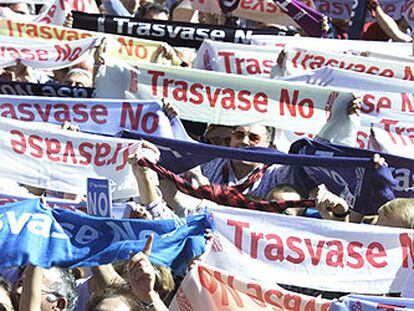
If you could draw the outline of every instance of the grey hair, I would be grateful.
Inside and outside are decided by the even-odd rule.
[[[65,77],[67,77],[76,74],[80,74],[85,76],[89,79],[92,80],[92,74],[88,71],[84,69],[80,68],[71,68],[67,73]]]
[[[65,297],[68,303],[66,309],[66,310],[71,311],[75,310],[77,305],[78,295],[76,288],[76,282],[74,277],[70,270],[56,267],[53,267],[58,270],[60,275],[60,281],[54,282],[51,284],[50,288],[56,296],[61,297]]]

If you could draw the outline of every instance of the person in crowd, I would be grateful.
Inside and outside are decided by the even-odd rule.
[[[19,301],[19,310],[39,310],[43,311],[56,310],[64,310],[71,311],[75,308],[77,300],[77,294],[75,286],[75,279],[69,270],[55,267],[48,269],[44,269],[30,265],[29,264],[23,272],[15,287],[14,292],[17,301]]]
[[[379,208],[378,213],[378,218],[376,224],[377,225],[395,227],[410,229],[414,229],[414,199],[410,198],[398,198],[388,202]]]
[[[154,2],[147,2],[140,6],[136,14],[135,15],[136,18],[143,19],[162,20],[166,21],[169,20],[169,15],[170,13],[167,7],[161,4]]]
[[[17,310],[15,303],[12,298],[12,285],[4,279],[0,277],[0,310],[5,311],[12,311]]]
[[[67,73],[64,78],[63,83],[65,85],[73,87],[92,87],[93,85],[93,79],[92,74],[88,71],[84,69],[78,68],[74,68],[67,72]]]
[[[367,7],[371,13],[371,15],[375,18],[375,22],[369,22],[364,25],[364,32],[361,39],[370,40],[379,40],[386,41],[390,39],[397,42],[412,42],[412,37],[407,34],[408,25],[404,17],[402,17],[396,22],[392,17],[385,13],[379,4],[378,0],[367,0]]]
[[[229,147],[230,143],[233,127],[213,124],[209,124],[206,129],[203,135],[202,140],[206,143],[219,146],[224,146]]]
[[[10,8],[13,12],[24,15],[32,15],[34,11],[34,10],[33,6],[25,2],[15,2],[17,3],[4,4],[0,4],[0,7],[6,7]]]

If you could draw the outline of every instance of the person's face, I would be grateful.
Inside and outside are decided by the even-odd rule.
[[[403,221],[399,215],[394,214],[390,215],[387,218],[380,210],[378,217],[378,219],[376,225],[386,226],[391,227],[405,228],[405,225]]]
[[[64,81],[63,84],[68,86],[75,87],[91,87],[92,83],[92,81],[86,76],[82,74],[70,74],[72,75],[67,76]]]
[[[230,147],[235,148],[241,148],[250,146],[263,147],[269,147],[269,139],[267,136],[267,131],[265,126],[239,126],[233,130],[230,142]]]
[[[123,297],[111,297],[113,298],[108,298],[104,299],[96,306],[95,310],[98,311],[130,311],[131,309],[127,303],[121,298]]]
[[[4,288],[0,288],[0,311],[10,311],[14,310],[10,296],[10,295]]]
[[[213,145],[224,146],[229,146],[233,130],[231,128],[227,127],[218,126],[214,126],[211,130],[210,129],[206,135],[206,138],[209,143]]]
[[[59,297],[53,293],[52,287],[53,283],[60,282],[60,277],[61,279],[60,272],[56,269],[52,268],[43,270],[43,275],[41,293],[41,311],[63,310],[66,308],[67,304],[66,298],[62,297]],[[25,273],[24,271],[18,282],[18,285],[15,290],[15,294],[18,301],[22,292],[22,284]]]

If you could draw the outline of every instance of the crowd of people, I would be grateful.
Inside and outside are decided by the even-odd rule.
[[[183,140],[191,146],[206,146],[205,152],[217,154],[206,161],[196,159],[205,155],[201,149],[189,152],[181,161],[195,161],[193,165],[185,163],[186,171],[165,164],[165,146],[148,137],[134,141],[134,146],[129,149],[126,169],[131,170],[136,182],[137,196],[118,198],[112,204],[121,206],[120,219],[155,221],[173,219],[177,224],[189,217],[210,213],[209,208],[230,207],[241,212],[247,210],[298,219],[308,218],[315,222],[353,223],[357,226],[384,226],[400,228],[404,233],[414,229],[414,200],[413,187],[405,187],[405,198],[395,191],[398,183],[393,176],[398,170],[391,167],[386,154],[368,148],[363,157],[365,174],[361,185],[349,190],[346,186],[339,189],[330,185],[330,181],[346,180],[347,169],[357,172],[351,162],[323,178],[315,172],[315,164],[306,165],[301,162],[307,156],[304,148],[289,158],[282,158],[289,150],[282,150],[281,129],[256,118],[248,124],[226,123],[217,115],[208,118],[218,122],[207,123],[180,117],[182,111],[173,103],[178,93],[178,88],[160,100],[162,112],[175,132],[176,121],[186,131]],[[152,262],[153,244],[159,242],[153,234],[144,236],[145,246],[130,253],[127,259],[97,266],[62,266],[40,267],[27,255],[20,266],[10,267],[3,263],[0,273],[0,310],[168,310],[171,303],[180,299],[180,286],[220,241],[214,227],[205,231],[203,237],[203,255],[195,251],[184,272]],[[237,6],[240,1],[203,0],[221,8],[222,12],[209,12],[190,7],[192,1],[140,0],[84,0],[85,12],[102,16],[122,15],[137,21],[190,22],[203,25],[269,30],[294,37],[299,46],[303,37],[314,37],[307,27],[291,16],[289,25],[252,20],[223,10],[231,2]],[[0,68],[0,85],[11,83],[65,86],[75,89],[98,89],[97,80],[104,78],[114,85],[118,83],[107,68],[119,61],[107,55],[112,43],[100,32],[99,39],[81,61],[64,68],[44,69],[30,66],[22,59],[17,58],[14,65]],[[409,44],[412,40],[409,20],[411,9],[397,20],[383,10],[381,1],[367,0],[362,10],[367,21],[361,28],[358,44],[364,47],[364,40],[384,41],[392,45],[391,41]],[[0,193],[27,198],[44,197],[45,206],[56,198],[82,206],[87,200],[86,193],[71,193],[58,187],[49,190],[37,183],[39,172],[33,172],[33,184],[7,178],[1,173]],[[328,125],[331,133],[345,131],[346,141],[353,141],[349,148],[359,149],[355,131],[342,128],[344,119],[354,130],[364,118],[368,100],[356,93],[346,101],[341,123],[337,117],[327,118],[326,124],[319,133],[315,133],[309,141],[329,144]],[[153,53],[145,62],[191,70],[200,44],[194,49],[158,41]],[[286,284],[269,270],[268,278],[254,281],[271,283],[293,293],[337,302],[349,294],[372,294],[370,290],[357,292],[337,290],[335,285],[316,287],[306,286],[310,282]],[[0,1],[0,18],[13,21],[14,13],[30,18],[43,12],[53,1]],[[319,39],[318,44],[323,45],[323,40],[348,40],[349,19],[330,18],[328,13],[320,11],[324,18],[320,23],[321,31],[331,39]],[[283,50],[274,54],[274,65],[268,77],[288,84],[285,63],[287,56]],[[411,284],[414,274],[409,272],[402,290],[376,293],[378,297],[404,297],[407,303],[414,298]],[[72,120],[61,124],[59,131],[75,135],[86,130]],[[273,304],[270,299],[265,301],[257,299],[256,310],[267,308],[274,310],[295,308]],[[62,25],[66,30],[75,26],[74,12],[67,11]],[[61,156],[70,157],[70,151],[56,151],[50,138],[50,157],[61,152]],[[181,301],[178,310],[202,310]],[[38,165],[43,174],[55,175],[48,166]],[[356,200],[370,206],[370,213],[357,207]],[[252,256],[252,271],[257,260],[258,239],[265,239],[256,235],[256,257]],[[327,173],[333,167],[322,159],[319,164]],[[290,142],[304,138],[303,134],[291,133]],[[333,145],[333,151],[321,151],[322,157],[335,152],[341,147]],[[240,310],[224,304],[214,310]],[[288,10],[280,12],[284,2],[275,1],[279,6],[279,14],[291,14]],[[216,290],[211,282],[210,287],[199,288],[200,293],[207,288],[212,294]],[[305,1],[308,9],[316,11],[313,1]],[[163,87],[173,87],[174,80],[166,80]],[[28,143],[36,150],[36,137]],[[410,246],[411,253],[403,258],[413,258],[414,247]],[[265,256],[278,256],[271,249]],[[131,63],[140,71],[140,61]],[[407,136],[407,140],[412,147],[413,136]],[[138,90],[142,81],[139,76],[136,80]],[[141,95],[137,100],[154,100]],[[212,304],[205,303],[205,310],[211,310]],[[252,78],[251,84],[259,83],[259,78]],[[99,104],[101,99],[96,94],[94,100]],[[404,308],[397,304],[386,308]],[[236,66],[250,66],[247,61]],[[13,95],[2,91],[1,97]],[[177,151],[183,156],[187,152],[182,149]],[[345,250],[341,249],[338,256],[344,256]],[[256,44],[258,54],[263,47]],[[404,164],[411,159],[400,158]],[[195,75],[203,75],[202,71],[195,71]],[[1,113],[1,117],[11,117],[6,113]],[[0,218],[6,217],[0,208]],[[157,250],[157,256],[162,256],[162,250]],[[381,254],[370,252],[373,258]],[[66,1],[69,6],[77,1]],[[210,98],[219,95],[207,93]],[[239,95],[239,100],[243,103],[243,95]],[[44,247],[33,244],[31,248]],[[394,150],[387,150],[392,157]],[[357,184],[356,177],[349,177]],[[7,38],[2,32],[2,41]]]

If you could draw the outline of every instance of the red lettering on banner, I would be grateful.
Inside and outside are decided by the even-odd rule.
[[[224,64],[225,72],[243,75],[269,74],[271,69],[276,64],[275,60],[267,59],[259,61],[258,59],[252,58],[243,58],[235,57],[235,52],[228,52],[222,51],[218,52],[218,56],[224,57]],[[235,71],[231,69],[233,68],[232,63],[234,63]]]
[[[234,288],[234,276],[228,276],[227,280],[223,280],[223,276],[220,272],[216,271],[212,272],[203,266],[199,265],[198,270],[199,279],[202,286],[210,292],[210,294],[215,294],[218,289],[220,289],[221,303],[224,306],[231,306],[229,296],[231,296],[238,307],[243,308],[244,305],[238,293]]]
[[[392,143],[397,144],[401,143],[403,145],[408,145],[408,143],[405,138],[406,135],[409,139],[409,143],[414,144],[414,135],[409,135],[414,132],[414,127],[408,128],[396,125],[400,122],[396,120],[384,119],[380,120],[380,124],[383,124],[385,132],[387,133],[392,142]],[[398,142],[396,138],[398,137],[399,141]],[[397,137],[393,135],[396,134],[396,136]]]
[[[56,57],[55,61],[73,61],[79,58],[82,52],[82,48],[80,47],[75,47],[73,50],[70,45],[66,43],[64,45],[63,43],[54,46],[57,53],[57,57]]]
[[[376,113],[379,113],[381,109],[391,109],[392,102],[391,99],[385,96],[381,96],[377,101],[375,95],[371,94],[365,94],[362,99],[361,111],[368,114],[373,112],[375,110]]]
[[[74,147],[73,141],[69,140],[62,141],[57,138],[43,137],[36,135],[29,135],[27,136],[20,131],[11,129],[10,134],[17,137],[12,137],[10,141],[11,146],[14,152],[18,154],[27,154],[37,159],[44,158],[49,161],[57,163],[70,163],[86,166],[92,163],[98,167],[113,165],[119,164],[115,168],[116,171],[122,170],[128,161],[128,157],[132,143],[126,145],[120,159],[118,156],[121,149],[125,146],[121,143],[117,143],[116,148],[107,143],[99,143],[93,144],[89,142],[83,142],[79,143],[78,147]]]
[[[401,111],[404,112],[414,113],[414,106],[412,102],[409,98],[408,94],[404,93],[401,93],[402,101]],[[410,95],[414,97],[413,94],[410,94]]]
[[[266,93],[260,92],[254,94],[247,90],[243,90],[237,91],[231,88],[222,88],[179,80],[164,78],[165,74],[164,72],[148,70],[148,74],[151,74],[152,91],[152,95],[158,97],[170,98],[176,101],[185,103],[189,102],[197,105],[204,104],[208,105],[213,108],[219,105],[226,110],[231,110],[250,111],[251,108],[260,113],[266,113],[268,110],[268,97]],[[304,114],[306,114],[304,107],[299,107],[300,111]],[[159,94],[158,90],[158,86],[162,87],[162,94]],[[203,89],[206,93],[202,93]]]
[[[137,130],[141,128],[145,133],[151,134],[155,132],[158,127],[159,119],[158,115],[152,112],[148,112],[142,115],[143,104],[136,105],[135,112],[131,104],[127,102],[123,102],[122,107],[120,123],[120,127],[125,128],[129,128],[133,130]],[[127,118],[130,125],[129,127],[127,124]]]
[[[414,81],[414,75],[412,71],[411,66],[405,66],[404,70],[404,74],[403,79],[404,80]]]
[[[263,308],[266,307],[266,303],[264,303],[262,291],[261,285],[253,283],[248,283],[246,287],[247,287],[247,295],[257,304],[261,307]],[[249,290],[252,289],[254,290],[254,293],[250,293],[248,290]]]
[[[414,268],[414,242],[408,233],[401,233],[399,237],[402,253],[402,266],[405,268]]]
[[[143,59],[143,60],[147,59],[148,55],[148,50],[144,45],[138,44],[134,44],[134,39],[126,39],[121,37],[117,39],[120,44],[119,53],[119,54],[123,55],[125,49],[126,54],[131,57],[133,57],[139,59]]]
[[[240,8],[246,10],[257,11],[261,13],[274,13],[278,11],[278,7],[272,2],[259,0],[242,0],[239,5]]]
[[[53,4],[48,10],[46,15],[41,19],[40,18],[39,23],[51,24],[52,20],[53,19],[56,12],[57,8],[55,4]]]
[[[289,94],[289,90],[282,87],[279,101],[280,113],[281,117],[285,115],[285,104],[290,114],[293,118],[297,116],[297,111],[299,111],[299,115],[304,119],[308,119],[312,117],[314,112],[314,104],[312,100],[308,98],[301,99],[298,103],[299,90],[293,90],[293,98],[292,102]]]
[[[339,240],[320,240],[314,241],[308,238],[302,238],[294,236],[289,236],[283,238],[276,234],[272,233],[266,234],[249,230],[245,230],[250,228],[250,223],[227,219],[227,225],[234,228],[234,245],[241,251],[248,254],[253,258],[264,258],[269,261],[286,261],[293,264],[301,264],[308,259],[313,266],[324,265],[334,268],[343,268],[346,266],[355,269],[359,269],[369,266],[380,269],[385,268],[388,264],[386,260],[387,256],[386,250],[382,244],[378,242],[373,242],[366,246],[365,255],[363,252],[364,247],[363,243],[356,241],[347,242]],[[259,240],[261,242],[259,249]]]

